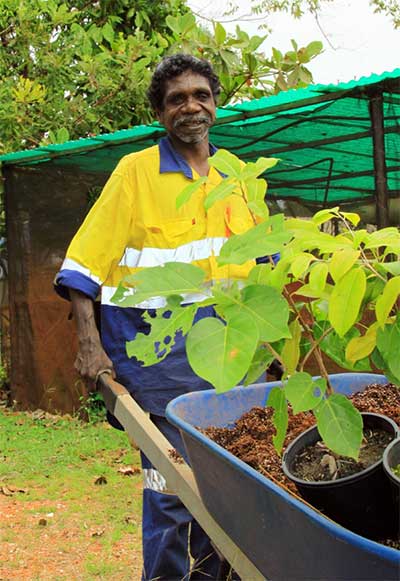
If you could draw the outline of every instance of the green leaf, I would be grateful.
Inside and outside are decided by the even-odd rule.
[[[400,238],[400,234],[397,228],[393,227],[388,227],[376,231],[369,234],[368,240],[365,244],[365,249],[374,249],[386,246],[395,245],[399,243]]]
[[[150,317],[146,312],[144,316],[146,321],[152,326],[149,334],[139,333],[136,335],[135,339],[126,343],[126,350],[128,357],[136,357],[137,361],[142,361],[145,366],[153,365],[163,360],[170,352],[175,343],[176,333],[181,330],[184,336],[190,329],[197,309],[197,305],[180,306],[179,303],[176,308],[171,309],[170,305],[164,309],[157,309],[155,318]],[[164,317],[166,313],[170,314],[169,318]]]
[[[64,143],[70,139],[70,135],[68,129],[64,127],[63,127],[57,130],[57,143],[62,144],[60,143]]]
[[[203,176],[192,182],[179,193],[176,199],[176,208],[179,209],[186,203],[190,200],[191,196],[207,181],[207,176]]]
[[[102,32],[103,36],[110,44],[113,42],[114,38],[114,31],[112,26],[108,21],[102,28]]]
[[[226,391],[238,384],[245,376],[252,362],[259,338],[257,329],[253,322],[245,316],[239,315],[238,317],[230,319],[226,325],[217,318],[205,318],[197,322],[190,331],[187,337],[186,348],[189,362],[195,373],[213,385],[218,393]]]
[[[217,44],[222,45],[225,41],[227,35],[226,32],[225,28],[218,22],[213,22],[214,28],[214,34]]]
[[[308,44],[305,48],[307,55],[310,59],[313,57],[318,55],[323,49],[323,45],[321,41],[312,41],[312,42]]]
[[[212,207],[214,203],[227,197],[232,194],[235,189],[237,189],[237,184],[227,180],[223,180],[223,181],[210,191],[204,201],[204,208],[208,211]]]
[[[338,365],[343,368],[352,371],[370,371],[371,367],[368,358],[364,358],[356,362],[349,361],[346,357],[346,350],[349,343],[353,338],[360,337],[360,333],[357,328],[353,327],[342,337],[341,337],[332,329],[327,321],[320,321],[315,323],[313,329],[316,339],[319,339],[326,330],[330,328],[332,330],[320,341],[320,346],[324,353]]]
[[[305,237],[311,234],[316,234],[319,232],[317,224],[309,220],[298,218],[286,218],[286,229],[296,235],[301,234]]]
[[[390,273],[395,276],[400,276],[400,261],[394,261],[396,262],[381,263],[380,266],[386,271]]]
[[[215,168],[219,171],[225,174],[229,177],[233,177],[239,179],[241,174],[242,166],[240,159],[228,151],[223,149],[219,149],[212,157],[208,158],[209,165]]]
[[[258,264],[252,268],[250,272],[246,281],[247,285],[259,284],[268,285],[269,283],[269,278],[272,268],[272,264]]]
[[[179,19],[170,15],[169,14],[166,18],[166,23],[169,28],[178,35],[180,35],[182,31],[181,28]]]
[[[247,195],[248,201],[252,202],[253,201],[259,201],[264,202],[264,199],[267,187],[267,182],[262,179],[252,178],[247,180],[246,181],[246,185]]]
[[[385,286],[381,295],[377,299],[375,308],[377,320],[381,327],[383,327],[387,321],[387,319],[400,294],[400,276],[396,276],[388,281]]]
[[[335,282],[337,282],[351,269],[358,259],[360,255],[360,251],[358,251],[352,248],[345,248],[336,251],[333,253],[330,261],[329,270],[332,277]]]
[[[322,262],[318,262],[312,265],[309,277],[309,285],[310,289],[316,293],[316,296],[321,296],[325,288],[328,274],[328,265]]]
[[[295,371],[299,362],[300,354],[300,344],[302,329],[297,319],[296,319],[289,324],[289,330],[291,334],[291,338],[287,338],[281,353],[281,355],[285,368],[285,372],[289,375],[293,374]]]
[[[321,402],[320,404],[314,411],[317,421],[318,430],[325,444],[335,453],[353,458],[357,461],[363,435],[363,427],[362,416],[347,397],[341,394],[333,394]]]
[[[288,380],[284,387],[285,396],[293,408],[293,414],[314,409],[318,405],[319,405],[326,391],[326,380],[321,378],[316,380],[313,380],[311,375],[305,372],[299,372],[293,374]]]
[[[293,258],[292,262],[290,266],[289,272],[292,272],[295,278],[300,278],[305,272],[308,268],[311,262],[317,259],[312,254],[303,252]]]
[[[243,234],[235,235],[230,238],[223,246],[217,260],[219,267],[228,264],[242,264],[247,261],[262,256],[271,255],[282,251],[284,244],[290,240],[291,234],[283,230],[283,226],[270,230],[272,222],[272,217],[270,219],[252,228]]]
[[[253,202],[248,202],[247,205],[249,209],[254,215],[264,219],[268,219],[269,215],[269,210],[267,206],[264,201],[251,201]]]
[[[400,385],[400,359],[399,355],[400,335],[400,314],[398,314],[395,324],[386,324],[383,328],[379,328],[377,334],[377,347],[385,365],[384,370],[387,375],[386,370],[390,372],[391,376],[397,380],[393,382]]]
[[[360,220],[360,216],[356,213],[352,213],[340,211],[340,215],[343,217],[354,226],[357,226]]]
[[[276,430],[276,434],[273,438],[274,447],[279,454],[281,454],[287,430],[288,422],[288,411],[286,399],[283,390],[278,387],[274,387],[270,392],[267,403],[268,406],[272,407],[274,411],[273,420],[274,426]]]
[[[339,207],[338,206],[330,209],[325,209],[321,210],[314,214],[312,218],[313,223],[319,226],[333,218],[338,216]]]
[[[186,34],[196,27],[196,23],[195,16],[190,12],[188,12],[179,17],[181,25],[182,34],[184,35]]]
[[[272,47],[272,55],[277,66],[276,68],[279,68],[279,66],[281,63],[283,59],[283,55],[281,52],[281,51],[274,47]]]
[[[166,263],[166,265],[146,268],[132,275],[125,277],[112,298],[111,301],[119,306],[128,307],[136,306],[143,301],[155,297],[167,297],[173,295],[183,295],[189,293],[199,293],[204,292],[201,287],[205,277],[203,270],[191,264],[179,263]],[[123,286],[124,282],[134,286],[134,289]]]
[[[332,325],[338,334],[342,336],[353,326],[357,319],[362,301],[366,290],[366,276],[362,268],[354,268],[343,276],[335,286],[330,299],[329,310],[329,319]]]
[[[346,348],[345,356],[347,360],[353,363],[367,357],[372,353],[376,346],[377,326],[376,322],[369,327],[364,335],[359,337],[355,337],[350,340]]]
[[[290,337],[290,332],[288,327],[289,309],[287,302],[283,299],[278,291],[272,287],[261,285],[251,285],[244,288],[241,292],[241,300],[236,300],[234,296],[230,295],[223,295],[222,291],[213,291],[217,304],[224,302],[223,307],[225,317],[228,321],[232,318],[242,315],[248,319],[258,330],[260,340],[268,342],[272,342],[286,337]]]
[[[250,179],[258,178],[262,174],[273,167],[278,163],[279,159],[277,158],[271,158],[259,157],[256,162],[248,162],[245,166],[241,171],[241,179],[246,181]]]
[[[244,385],[249,385],[253,383],[259,379],[262,373],[264,373],[270,365],[274,359],[274,357],[268,349],[264,345],[259,345],[257,348],[252,361],[244,382]]]

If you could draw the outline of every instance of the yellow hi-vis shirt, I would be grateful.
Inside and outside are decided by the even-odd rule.
[[[204,200],[209,191],[221,182],[222,177],[214,168],[210,168],[209,178],[180,210],[176,210],[176,197],[192,180],[200,177],[173,148],[167,137],[159,145],[126,156],[121,160],[106,184],[103,191],[70,244],[61,270],[56,279],[56,284],[77,289],[94,298],[101,286],[101,301],[103,305],[113,305],[110,300],[122,278],[143,268],[162,265],[168,262],[181,262],[194,264],[202,268],[206,274],[207,281],[244,279],[255,262],[251,260],[243,265],[217,266],[216,258],[222,246],[231,234],[242,233],[249,229],[254,223],[243,199],[235,194],[214,204],[207,213],[204,208]],[[157,308],[165,305],[165,300],[159,297],[137,305],[141,308]],[[184,296],[185,302],[197,302],[202,296]],[[216,150],[210,146],[210,154]]]

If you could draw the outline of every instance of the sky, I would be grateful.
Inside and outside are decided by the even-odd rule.
[[[374,13],[368,0],[334,0],[325,5],[318,16],[319,25],[310,13],[297,20],[286,14],[274,14],[267,20],[272,32],[261,47],[268,56],[273,46],[284,52],[292,49],[290,39],[294,38],[301,47],[314,40],[321,40],[324,46],[324,53],[316,58],[309,66],[315,83],[333,83],[352,80],[375,73],[379,74],[400,67],[400,29],[395,30],[389,16]],[[236,22],[225,23],[222,14],[227,2],[223,0],[189,0],[189,5],[194,11],[222,22],[227,29],[234,32]],[[239,25],[250,34],[263,35],[267,32],[257,30],[259,23],[240,21]],[[242,14],[248,12],[249,0],[237,0]]]

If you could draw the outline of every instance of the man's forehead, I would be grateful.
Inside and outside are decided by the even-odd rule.
[[[183,89],[194,88],[202,88],[206,89],[211,90],[210,84],[207,78],[197,73],[190,70],[187,70],[181,74],[174,77],[166,81],[165,90],[167,92],[173,92],[178,91]]]

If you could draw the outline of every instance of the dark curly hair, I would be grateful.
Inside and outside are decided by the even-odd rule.
[[[188,54],[179,53],[165,57],[157,66],[153,75],[151,81],[147,94],[151,105],[154,111],[162,111],[166,81],[178,76],[189,70],[204,77],[208,80],[215,102],[216,102],[221,90],[219,80],[217,76],[214,72],[210,63],[204,59],[200,59]]]

